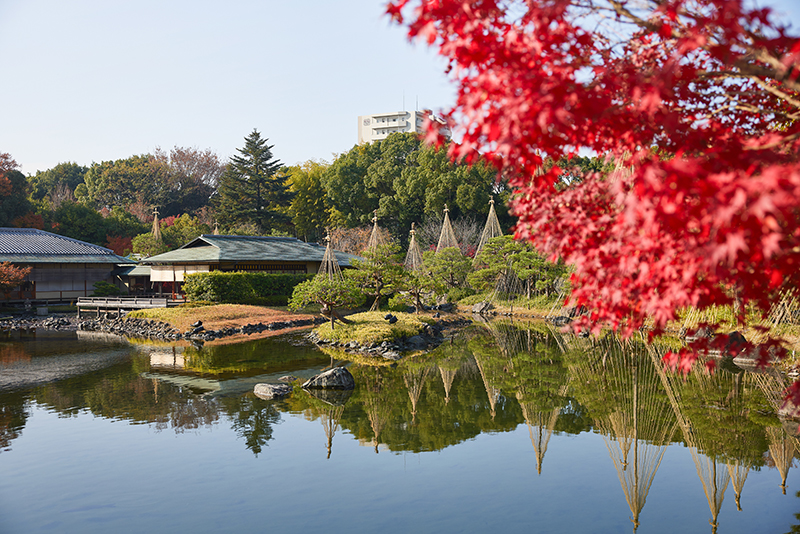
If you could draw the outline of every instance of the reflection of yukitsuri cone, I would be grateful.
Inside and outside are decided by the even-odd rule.
[[[746,463],[737,460],[732,463],[730,462],[727,464],[729,475],[732,481],[735,494],[735,502],[738,511],[742,511],[741,504],[741,493],[745,482],[752,466]]]
[[[412,425],[415,421],[418,402],[425,382],[431,370],[431,367],[424,367],[414,370],[406,370],[403,374],[404,381],[407,388],[412,407]]]
[[[377,454],[380,441],[380,434],[388,421],[390,409],[390,397],[383,387],[383,383],[379,368],[375,368],[375,378],[367,379],[366,383],[365,406],[365,410],[369,418],[374,435],[374,441],[375,453]]]
[[[554,430],[555,425],[560,414],[560,408],[556,407],[549,413],[535,411],[532,407],[532,403],[523,402],[524,396],[521,390],[517,390],[516,396],[521,406],[523,415],[529,430],[529,434],[536,456],[536,462],[537,474],[541,475],[544,456],[547,450],[548,444]]]
[[[421,270],[423,261],[422,253],[416,238],[415,224],[413,222],[410,234],[411,236],[408,251],[404,261],[404,267],[408,270],[414,272],[418,272]]]
[[[339,428],[339,422],[344,410],[344,406],[331,406],[326,413],[323,413],[320,418],[326,435],[327,441],[326,446],[328,459],[330,458],[332,449],[332,443],[335,433]]]
[[[438,365],[438,366],[443,383],[445,392],[445,403],[449,405],[450,397],[450,393],[454,379],[458,372],[458,367],[453,368],[442,366],[444,365]]]
[[[502,230],[497,217],[494,205],[494,200],[490,199],[490,208],[486,223],[480,238],[479,244],[475,252],[475,258],[477,258],[478,254],[490,239],[502,236],[503,234]]]
[[[731,478],[731,473],[727,466],[719,465],[715,459],[702,454],[700,451],[705,449],[702,442],[703,438],[699,429],[695,429],[684,413],[680,394],[684,383],[684,377],[678,373],[667,376],[661,357],[665,351],[658,352],[655,348],[649,347],[649,353],[661,380],[685,440],[689,448],[705,493],[712,517],[709,522],[712,527],[712,533],[716,533],[718,525],[718,516],[724,499],[724,495]],[[705,387],[712,387],[709,375],[704,366],[695,365],[691,374],[696,379]]]
[[[500,396],[500,389],[493,387],[489,382],[487,374],[484,370],[485,366],[477,354],[473,355],[477,365],[489,400],[491,417],[494,419],[496,415],[496,406]]]
[[[617,471],[620,482],[631,512],[635,532],[639,525],[639,518],[651,486],[676,427],[676,421],[671,415],[669,405],[660,401],[660,386],[656,370],[645,354],[641,359],[634,344],[622,345],[615,341],[603,358],[593,360],[596,373],[602,373],[607,377],[610,391],[618,391],[611,404],[613,412],[597,420],[598,425],[602,430],[605,443]]]
[[[767,427],[767,433],[769,440],[769,448],[771,456],[781,476],[781,483],[782,493],[786,495],[786,483],[788,472],[792,465],[794,455],[797,449],[797,445],[796,438],[789,436],[782,427]]]
[[[436,250],[437,253],[446,248],[455,247],[460,247],[454,233],[449,216],[449,210],[445,204],[444,211],[444,218],[439,240]]]

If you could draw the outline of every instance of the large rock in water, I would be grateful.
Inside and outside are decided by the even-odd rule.
[[[255,395],[263,399],[272,399],[285,396],[291,393],[293,389],[289,384],[274,384],[260,383],[255,385],[254,390]]]
[[[345,367],[336,367],[319,374],[311,378],[302,385],[303,388],[348,389],[354,389],[355,383],[353,376]]]

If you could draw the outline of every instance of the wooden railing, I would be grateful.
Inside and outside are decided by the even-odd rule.
[[[78,318],[80,318],[83,310],[95,310],[98,317],[102,311],[115,311],[119,314],[125,311],[152,308],[166,308],[168,305],[168,298],[118,297],[81,297],[77,299]]]

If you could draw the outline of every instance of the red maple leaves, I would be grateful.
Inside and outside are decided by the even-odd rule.
[[[796,288],[800,278],[800,157],[800,42],[772,21],[769,9],[748,9],[735,0],[679,0],[639,3],[637,9],[613,0],[534,0],[503,3],[491,0],[394,0],[388,11],[398,22],[408,18],[409,36],[433,43],[447,60],[459,93],[448,115],[462,133],[461,143],[451,145],[452,157],[472,157],[479,151],[492,161],[518,193],[513,207],[518,218],[517,236],[534,241],[543,250],[575,265],[573,301],[592,310],[584,325],[596,329],[605,323],[628,335],[653,317],[657,331],[676,318],[680,308],[727,304],[754,305],[766,313],[781,291]],[[579,183],[563,184],[558,166],[541,172],[545,157],[557,161],[584,150],[611,157],[618,167],[611,175],[591,175]]]

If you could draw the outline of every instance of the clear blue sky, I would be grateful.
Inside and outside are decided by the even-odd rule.
[[[382,0],[230,0],[225,2],[201,0],[0,0],[0,53],[3,75],[0,84],[0,152],[9,152],[27,175],[69,160],[85,165],[178,146],[210,148],[224,159],[234,154],[254,127],[274,145],[273,154],[286,165],[313,159],[333,160],[332,154],[346,152],[357,143],[357,115],[404,109],[427,108],[440,109],[451,105],[455,92],[443,73],[444,62],[422,44],[410,45],[403,29],[390,24]]]
[[[391,25],[383,14],[385,0],[190,0],[0,0],[0,57],[3,76],[0,82],[0,152],[10,152],[27,175],[70,160],[83,165],[180,146],[214,150],[223,160],[234,154],[254,127],[274,145],[273,154],[287,165],[312,159],[333,160],[333,154],[345,152],[356,143],[358,115],[415,108],[443,109],[451,106],[456,92],[443,73],[444,62],[422,44],[408,44],[404,29]],[[772,5],[795,21],[792,27],[799,28],[800,0],[759,0],[760,4]]]

